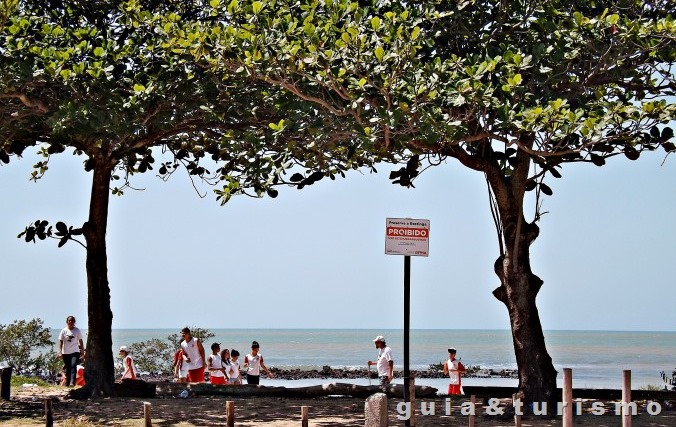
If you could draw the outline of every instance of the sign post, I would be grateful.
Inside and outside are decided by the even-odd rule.
[[[429,250],[429,239],[430,221],[425,219],[395,218],[386,218],[386,231],[385,254],[390,255],[404,255],[404,374],[404,401],[410,405],[411,400],[409,387],[410,381],[410,362],[409,358],[410,350],[409,346],[410,338],[410,256],[428,256]],[[410,418],[405,421],[405,426],[410,426]]]

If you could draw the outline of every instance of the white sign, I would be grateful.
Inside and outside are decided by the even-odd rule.
[[[430,221],[425,219],[395,218],[386,218],[386,227],[385,253],[389,255],[423,256],[427,257],[429,254],[429,243]]]

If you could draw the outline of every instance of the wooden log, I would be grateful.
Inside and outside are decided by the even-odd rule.
[[[226,401],[226,426],[229,427],[234,427],[235,416],[235,412],[234,401]]]
[[[476,396],[471,394],[470,399],[472,411],[470,415],[469,414],[468,425],[470,427],[474,427],[475,425],[475,420],[476,416],[475,414]]]
[[[12,366],[8,366],[10,367],[0,368],[0,398],[4,400],[10,400],[11,394],[11,379],[13,368]]]
[[[408,419],[410,427],[415,427],[416,423],[416,397],[415,378],[413,374],[410,374],[409,379],[409,398],[410,402],[411,416],[409,420]]]
[[[301,427],[308,427],[309,425],[309,417],[308,419],[309,407],[307,406],[301,406]]]
[[[152,427],[151,402],[144,402],[144,417],[145,427]]]
[[[515,427],[522,427],[521,415],[520,414],[521,411],[521,407],[515,403],[518,401],[520,402],[520,399],[518,398],[518,394],[513,394],[512,399],[512,404],[515,410],[514,419],[514,423]]]
[[[480,398],[508,398],[519,390],[515,387],[491,386],[467,386],[463,385],[463,389],[466,395],[474,395]],[[622,395],[622,390],[618,389],[599,389],[573,388],[575,398],[598,400],[620,400]],[[654,390],[632,390],[632,397],[636,400],[672,400],[676,399],[676,391]],[[559,387],[553,397],[558,401],[562,401],[562,389]]]
[[[143,380],[137,380],[126,379],[114,383],[114,392],[115,396],[120,397],[155,398],[157,385],[156,383],[147,382]]]
[[[366,386],[344,383],[330,383],[321,385],[304,387],[281,387],[258,385],[217,385],[206,383],[192,383],[188,385],[193,395],[212,395],[245,397],[249,396],[274,397],[312,398],[336,395],[342,395],[360,398],[365,398],[377,392],[383,392],[389,397],[403,398],[403,385],[395,384],[382,388],[378,386]],[[415,394],[420,397],[436,397],[437,389],[432,387],[422,386],[416,386]]]
[[[48,398],[44,400],[45,414],[46,423],[46,427],[53,427],[54,423],[53,417],[52,402],[52,398]]]
[[[621,406],[622,414],[622,427],[632,427],[632,411],[630,406],[631,400],[631,370],[624,370],[623,373],[622,400],[623,405]]]
[[[564,406],[563,409],[563,427],[573,427],[573,401],[572,378],[572,368],[563,368],[563,397],[562,401]]]

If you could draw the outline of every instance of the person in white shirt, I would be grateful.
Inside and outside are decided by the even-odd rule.
[[[188,372],[188,382],[205,382],[205,373],[205,354],[203,346],[200,340],[192,336],[189,328],[184,327],[181,332],[183,339],[181,343],[181,347],[183,351],[183,363],[187,364]]]
[[[225,367],[222,360],[220,352],[220,343],[212,343],[211,348],[212,354],[208,356],[207,361],[207,365],[209,373],[209,380],[211,384],[217,384],[222,385],[226,384],[226,378]]]
[[[385,337],[381,336],[378,336],[373,340],[378,351],[377,361],[368,361],[368,366],[376,365],[378,373],[380,387],[385,386],[392,382],[393,376],[393,368],[394,364],[392,355],[392,351],[390,347],[386,345]]]
[[[80,362],[81,357],[84,358],[85,352],[82,333],[75,325],[76,321],[75,317],[71,315],[67,317],[66,321],[67,325],[60,333],[58,339],[59,343],[58,352],[58,356],[62,358],[64,362],[65,372],[65,386],[74,386],[76,382],[77,366]]]
[[[228,384],[238,384],[236,385],[242,384],[242,379],[240,370],[240,366],[238,360],[240,354],[237,349],[232,349],[230,354],[231,358],[229,362],[228,369],[226,372],[229,378],[228,380]]]
[[[259,343],[253,340],[251,348],[251,353],[246,355],[244,361],[244,366],[247,370],[247,384],[259,384],[260,380],[260,373],[261,369],[265,372],[270,379],[274,376],[272,374],[264,364],[263,356],[259,352]]]
[[[120,380],[130,379],[134,381],[137,377],[137,372],[133,360],[132,356],[130,354],[130,349],[126,346],[121,346],[119,352],[121,358],[123,358],[123,364],[124,370]]]
[[[456,359],[456,349],[452,347],[448,349],[449,357],[444,366],[444,374],[449,374],[449,380],[448,395],[461,395],[462,392],[461,387],[461,379],[462,373],[464,373],[466,369],[459,359]]]

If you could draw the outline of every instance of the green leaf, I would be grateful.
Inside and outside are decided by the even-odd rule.
[[[383,62],[384,54],[384,49],[381,47],[383,46],[377,46],[374,52],[376,57],[379,62]]]
[[[220,4],[220,0],[210,0],[210,6],[213,8],[217,8]]]
[[[134,91],[138,93],[139,92],[144,92],[145,90],[145,86],[141,84],[134,84],[133,89]]]
[[[93,52],[95,56],[99,57],[103,56],[105,52],[104,48],[100,47],[96,47]]]
[[[380,18],[376,16],[377,17],[372,18],[371,21],[371,25],[374,30],[378,30],[380,28],[381,22]]]
[[[252,9],[254,14],[259,14],[261,11],[263,7],[262,3],[259,1],[254,1],[252,5]]]

